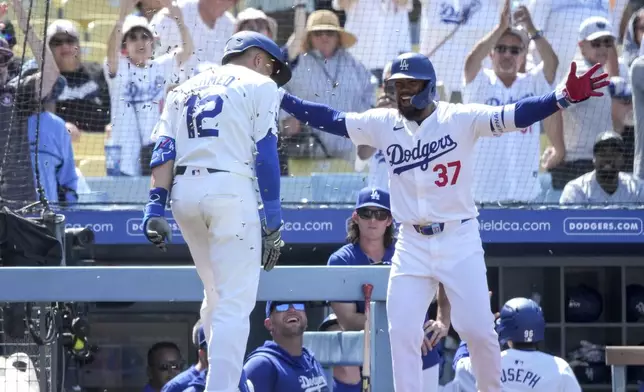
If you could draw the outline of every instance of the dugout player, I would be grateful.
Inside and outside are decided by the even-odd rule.
[[[434,101],[437,77],[431,62],[425,55],[406,52],[393,61],[392,74],[387,82],[394,84],[398,109],[372,109],[362,113],[345,113],[321,104],[306,101],[284,92],[281,108],[301,121],[326,132],[350,138],[355,145],[369,145],[384,152],[388,163],[393,219],[401,224],[392,263],[388,289],[387,304],[395,392],[416,392],[421,390],[422,380],[421,343],[423,339],[422,322],[439,283],[443,283],[452,308],[451,315],[455,331],[469,343],[479,390],[486,392],[501,392],[500,354],[488,297],[486,270],[472,189],[474,163],[472,157],[474,146],[480,137],[501,136],[505,133],[522,129],[576,103],[604,94],[595,90],[608,86],[607,73],[592,78],[600,63],[581,76],[576,76],[576,64],[572,63],[567,81],[550,94],[521,99],[515,104],[496,106],[473,104],[462,105]]]
[[[236,390],[240,376],[250,327],[249,316],[255,305],[261,265],[267,271],[273,268],[284,244],[281,238],[280,174],[277,151],[277,119],[279,108],[278,87],[288,82],[291,72],[281,58],[280,47],[260,33],[246,31],[235,34],[228,40],[221,67],[200,73],[170,92],[160,119],[151,137],[156,143],[150,165],[152,169],[152,185],[143,221],[144,236],[162,249],[171,237],[171,229],[164,217],[166,203],[171,186],[173,215],[189,248],[197,270],[205,288],[201,316],[209,347],[217,348],[208,352],[207,390],[211,392],[231,392]],[[263,208],[261,221],[258,211],[260,200]]]
[[[569,364],[562,358],[545,353],[538,350],[538,344],[545,338],[545,321],[540,307],[534,300],[519,297],[511,299],[505,303],[496,322],[496,327],[501,345],[506,345],[510,347],[502,352],[502,373],[501,380],[504,392],[522,392],[526,391],[541,392],[581,392],[581,388]],[[463,341],[457,351],[454,358],[454,365],[455,375],[454,379],[444,387],[443,392],[477,392],[467,345]]]
[[[307,392],[311,391],[322,392],[329,391],[324,371],[320,363],[315,359],[314,355],[303,346],[303,335],[308,323],[305,303],[288,303],[269,301],[266,305],[266,318],[263,324],[273,337],[273,341],[267,341],[261,346],[249,354],[244,369],[256,392]]]
[[[332,254],[328,261],[328,266],[383,265],[390,265],[394,254],[394,225],[390,209],[390,194],[383,189],[366,187],[359,192],[356,207],[348,224],[347,244]],[[421,345],[423,368],[423,392],[435,392],[439,384],[439,370],[440,356],[437,349],[433,349],[448,332],[450,323],[449,318],[449,303],[441,289],[441,302],[438,314],[440,318],[436,321],[430,319],[428,312],[425,318],[425,329],[426,335]],[[334,302],[330,304],[343,329],[349,331],[359,331],[363,329],[365,324],[365,302]]]

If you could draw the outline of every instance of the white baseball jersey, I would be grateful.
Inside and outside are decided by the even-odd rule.
[[[541,126],[539,122],[531,126],[500,138],[483,138],[478,141],[475,150],[474,201],[489,203],[503,201],[529,202],[535,199],[541,190],[538,176],[540,161],[540,140]],[[519,73],[514,83],[508,88],[498,78],[492,69],[482,68],[473,81],[466,85],[463,90],[463,103],[483,103],[487,105],[496,106],[515,103],[524,98],[546,94],[552,90],[543,73],[543,63],[524,74]]]
[[[166,89],[171,85],[179,82],[179,76],[174,55],[168,54],[147,61],[145,67],[134,66],[125,56],[120,56],[118,62],[118,70],[116,75],[111,76],[106,62],[104,66],[105,78],[108,82],[111,102],[111,144],[115,145],[120,147],[120,157],[116,158],[120,161],[120,171],[131,176],[140,175],[140,147],[149,144],[149,135],[159,118],[162,110]]]
[[[502,4],[502,0],[421,0],[422,8],[421,13],[420,52],[429,56],[435,69],[438,80],[443,82],[448,94],[452,91],[461,91],[465,58],[480,39],[493,30],[498,22]],[[484,62],[484,66],[490,67],[491,63],[488,57]],[[459,28],[450,38],[446,38],[457,28]],[[442,43],[440,49],[436,49]],[[435,50],[433,55],[429,53]]]
[[[589,17],[599,16],[611,19],[609,12],[609,0],[524,0],[523,2],[528,8],[532,16],[533,21],[536,27],[542,30],[558,57],[559,63],[555,80],[560,80],[566,76],[569,70],[569,66],[578,52],[579,30],[581,23]],[[533,56],[538,59],[539,55],[536,49],[531,51]]]
[[[618,187],[614,194],[607,194],[601,187],[597,181],[596,176],[596,172],[592,171],[581,176],[569,182],[564,189],[560,199],[560,204],[573,203],[639,203],[644,202],[644,182],[628,173],[620,172],[618,176]]]
[[[502,361],[502,374],[501,379],[504,392],[581,392],[581,388],[569,364],[561,358],[537,351],[526,351],[507,349],[501,353]],[[456,367],[454,379],[444,387],[443,392],[477,392],[471,362],[469,356],[459,360]]]
[[[358,0],[345,10],[346,14],[346,22],[344,28],[357,36],[357,43],[347,50],[368,69],[383,69],[386,63],[396,58],[399,54],[411,51],[411,38],[408,13],[413,10],[413,1],[408,1],[406,6],[397,6],[393,0]],[[339,0],[333,0],[333,7],[339,10]]]
[[[435,111],[419,125],[402,117],[396,109],[372,109],[362,113],[346,113],[346,126],[349,136],[355,145],[368,145],[383,151],[389,167],[389,181],[393,216],[397,222],[412,224],[426,224],[432,222],[443,222],[473,218],[478,215],[472,191],[474,169],[473,150],[479,137],[500,135],[502,130],[516,130],[514,123],[514,106],[497,107],[475,104],[464,105],[438,102]]]
[[[222,16],[218,18],[212,29],[204,23],[199,13],[198,6],[199,0],[177,0],[178,6],[181,10],[185,25],[190,32],[194,47],[194,53],[186,63],[184,67],[186,75],[191,76],[199,63],[206,62],[221,64],[226,42],[234,32],[236,22],[234,17],[229,12],[225,12]],[[153,55],[159,56],[182,45],[179,29],[175,20],[169,16],[167,10],[162,10],[154,15],[151,21],[150,26],[158,41]]]
[[[176,140],[176,153],[175,166],[180,165],[224,170],[252,178],[254,174],[255,156],[255,143],[263,138],[270,132],[277,133],[276,119],[280,104],[277,84],[269,78],[242,66],[228,64],[217,68],[203,72],[180,85],[169,93],[161,117],[152,134],[152,141],[163,135]]]

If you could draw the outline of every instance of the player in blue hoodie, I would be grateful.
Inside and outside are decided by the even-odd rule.
[[[308,323],[304,303],[286,303],[269,301],[266,306],[266,317],[264,324],[273,337],[273,341],[267,341],[250,354],[244,366],[248,378],[253,384],[256,392],[290,392],[305,391],[328,392],[329,390],[322,366],[307,349],[303,347],[303,335]]]
[[[192,342],[198,349],[198,362],[169,381],[160,392],[201,392],[205,391],[207,368],[208,370],[207,343],[201,320],[198,320],[193,328],[192,337]],[[254,392],[253,385],[246,379],[246,375],[243,370],[238,388],[238,392]]]

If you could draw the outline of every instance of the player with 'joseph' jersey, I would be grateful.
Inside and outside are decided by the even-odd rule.
[[[469,341],[478,389],[487,392],[501,392],[501,368],[499,347],[488,296],[486,270],[477,219],[478,212],[472,196],[473,168],[473,149],[478,138],[484,136],[500,136],[506,132],[523,129],[573,104],[601,94],[595,90],[608,85],[607,74],[592,77],[599,64],[578,78],[574,62],[565,85],[550,94],[522,99],[514,104],[495,107],[475,104],[465,105],[434,101],[437,77],[429,59],[419,53],[406,53],[394,60],[391,75],[386,82],[394,84],[398,109],[372,109],[362,113],[343,113],[324,105],[304,101],[287,93],[283,96],[281,108],[299,120],[326,132],[350,138],[355,145],[367,145],[383,151],[388,162],[392,212],[395,220],[401,223],[390,274],[387,301],[394,384],[395,392],[419,392],[422,385],[421,343],[424,332],[421,327],[425,314],[438,285],[442,283],[450,303],[454,328],[464,340]]]
[[[537,344],[544,340],[545,330],[545,321],[540,306],[532,300],[525,298],[514,298],[505,303],[496,322],[496,329],[498,333],[500,343],[509,347],[501,353],[501,360],[502,372],[501,379],[503,392],[581,392],[581,388],[569,364],[562,358],[538,351]],[[462,342],[457,351],[454,358],[455,378],[444,387],[443,392],[477,392],[468,350],[466,342]]]
[[[143,223],[144,233],[149,240],[163,250],[172,233],[168,222],[163,218],[170,187],[173,215],[189,248],[204,289],[205,298],[201,308],[201,317],[209,346],[218,348],[209,351],[206,390],[210,392],[237,392],[249,331],[249,316],[255,305],[261,264],[268,271],[274,267],[284,243],[281,239],[280,175],[277,151],[276,120],[279,107],[279,88],[290,80],[290,70],[282,60],[280,49],[272,40],[258,33],[245,31],[233,35],[227,42],[222,66],[199,74],[173,90],[169,95],[160,120],[155,127],[152,138],[156,143],[150,165],[152,169],[152,185]],[[261,200],[263,220],[257,210]],[[256,186],[261,190],[258,198]]]

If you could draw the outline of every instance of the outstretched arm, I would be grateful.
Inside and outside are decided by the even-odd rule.
[[[303,100],[286,92],[281,100],[281,108],[301,122],[325,132],[344,137],[349,137],[346,125],[346,113],[338,111],[326,105]]]
[[[480,136],[498,136],[503,133],[523,129],[552,115],[560,110],[590,98],[604,96],[598,90],[609,85],[608,74],[603,73],[596,77],[592,76],[602,65],[596,64],[580,77],[576,76],[576,63],[573,62],[565,85],[548,94],[540,96],[525,98],[514,104],[495,107],[483,105],[472,105],[476,114],[474,122],[474,127]]]

